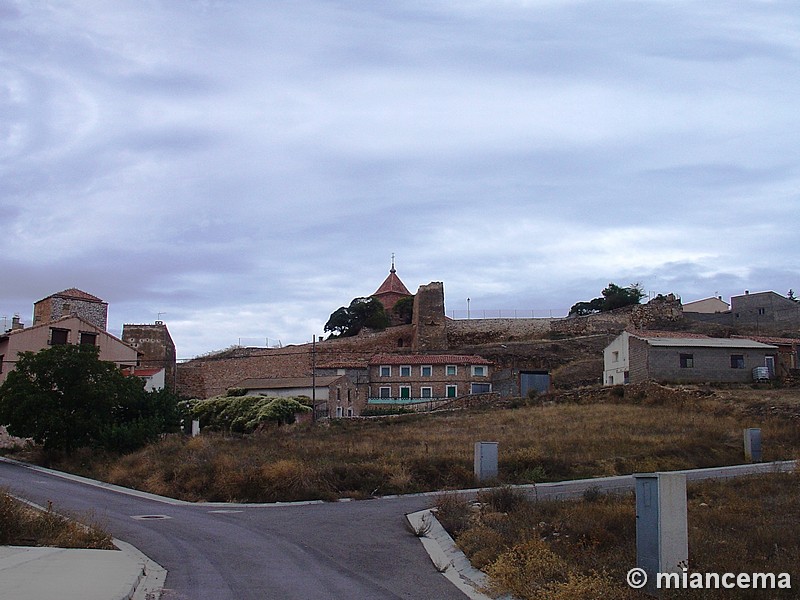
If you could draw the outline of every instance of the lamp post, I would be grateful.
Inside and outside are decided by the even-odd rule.
[[[471,317],[470,316],[470,300],[469,296],[466,300],[467,304],[467,315],[468,321]]]

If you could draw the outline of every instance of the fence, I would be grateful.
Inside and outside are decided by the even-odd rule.
[[[448,316],[454,320],[489,319],[522,319],[545,318],[564,318],[568,313],[570,309],[495,309],[471,310],[453,310],[449,311]]]

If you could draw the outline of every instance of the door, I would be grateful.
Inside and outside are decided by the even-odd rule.
[[[535,390],[538,393],[547,393],[550,389],[550,374],[546,371],[525,371],[520,373],[520,394],[522,397],[526,397],[531,389]]]

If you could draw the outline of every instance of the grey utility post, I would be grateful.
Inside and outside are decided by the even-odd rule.
[[[744,449],[745,457],[748,462],[761,462],[762,458],[761,445],[761,432],[760,428],[746,428],[744,431]]]
[[[476,442],[474,446],[474,472],[476,480],[480,482],[496,478],[498,474],[498,442]]]
[[[649,474],[635,474],[636,494],[636,526],[637,566],[647,573],[647,584],[645,591],[651,594],[656,594],[657,573],[681,572],[684,566],[688,567],[688,539],[686,475],[677,473],[651,473]]]

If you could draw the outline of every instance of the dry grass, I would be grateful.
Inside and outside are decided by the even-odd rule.
[[[618,396],[604,388],[571,395],[572,403],[544,403],[516,408],[405,416],[372,420],[338,420],[326,425],[299,425],[276,427],[248,436],[230,437],[208,433],[194,439],[174,435],[130,455],[119,457],[82,453],[76,457],[49,459],[49,465],[151,492],[194,501],[283,501],[380,495],[473,487],[473,444],[477,441],[498,441],[500,450],[498,483],[516,484],[651,471],[727,465],[743,462],[742,428],[761,426],[765,460],[796,458],[800,449],[800,431],[791,417],[757,409],[776,400],[754,390],[739,398],[717,392],[652,387],[631,389]],[[786,390],[781,400],[788,406],[800,407],[800,392]]]
[[[635,530],[635,500],[633,494],[622,496],[589,495],[582,501],[517,502],[511,510],[500,511],[490,491],[454,533],[458,544],[476,567],[484,569],[489,575],[494,593],[512,593],[521,600],[604,598],[624,599],[648,597],[626,588],[625,575],[636,563]],[[800,556],[800,505],[797,500],[798,473],[775,474],[688,484],[690,571],[705,573],[752,573],[756,572],[789,573],[796,577]],[[729,590],[693,590],[662,597],[745,599],[797,597],[795,591]],[[444,505],[452,512],[452,501],[445,500]]]
[[[48,546],[65,548],[116,549],[112,542],[112,536],[101,526],[89,519],[86,524],[63,517],[49,509],[45,511],[38,510],[18,501],[5,492],[0,491],[0,545],[39,546]]]

